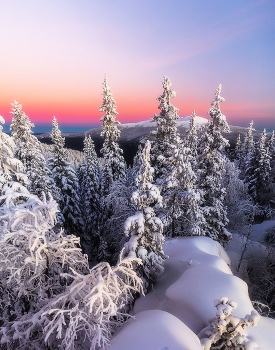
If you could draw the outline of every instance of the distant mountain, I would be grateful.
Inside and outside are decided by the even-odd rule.
[[[117,127],[121,130],[121,135],[118,141],[119,145],[123,149],[125,158],[127,164],[131,164],[134,156],[136,154],[139,144],[142,139],[151,139],[150,132],[156,129],[156,123],[149,120],[141,121],[142,122],[121,124]],[[102,127],[89,130],[85,132],[75,133],[62,133],[62,136],[65,137],[65,147],[79,151],[83,151],[83,141],[85,135],[90,135],[94,141],[97,154],[100,155],[100,150],[103,144],[103,139],[100,135]],[[247,130],[247,128],[235,126],[230,126],[231,133],[223,135],[230,141],[230,147],[234,147],[238,134],[241,134],[242,139]],[[178,131],[181,137],[184,137],[189,127],[190,116],[181,118],[177,121],[178,127]],[[50,133],[43,133],[45,134],[36,135],[40,141],[47,144],[51,143]],[[206,124],[209,119],[197,116],[195,120],[198,126]],[[262,132],[254,130],[254,135],[256,141],[261,133]]]

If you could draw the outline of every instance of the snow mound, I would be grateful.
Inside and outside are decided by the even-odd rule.
[[[135,315],[135,319],[131,321],[116,334],[111,341],[109,350],[137,350],[146,349],[154,350],[201,350],[200,342],[198,338],[187,326],[174,316],[164,311],[158,310],[146,310]]]
[[[237,277],[226,273],[214,267],[201,265],[188,269],[182,274],[181,278],[168,288],[166,292],[166,297],[167,301],[164,310],[179,318],[183,322],[196,333],[197,333],[208,324],[208,320],[215,316],[215,309],[213,303],[214,299],[218,299],[225,294],[230,300],[234,300],[238,305],[236,312],[236,316],[241,317],[251,313],[253,307],[248,296],[248,290],[247,285],[244,281]]]

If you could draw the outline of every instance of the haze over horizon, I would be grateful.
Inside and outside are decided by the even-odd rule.
[[[222,95],[226,102],[220,107],[230,125],[247,126],[252,119],[256,129],[275,130],[275,6],[271,0],[240,0],[236,2],[223,0],[195,0],[188,2],[173,0],[131,0],[101,0],[61,0],[57,1],[28,0],[21,2],[14,0],[3,0],[0,4],[0,42],[2,54],[0,58],[1,80],[0,114],[6,119],[7,125],[11,120],[11,103],[16,100],[23,105],[23,110],[36,126],[49,125],[55,115],[60,125],[71,129],[99,126],[102,115],[99,110],[102,100],[102,84],[105,73],[117,104],[118,120],[122,123],[136,122],[149,119],[159,111],[157,98],[162,92],[163,75],[169,77],[177,94],[172,103],[179,109],[179,115],[183,117],[191,114],[194,109],[198,116],[208,118],[208,111],[217,86],[222,83]]]

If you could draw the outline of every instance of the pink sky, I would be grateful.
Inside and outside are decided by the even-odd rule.
[[[156,97],[162,93],[162,80],[164,75],[170,77],[177,95],[173,103],[179,110],[180,116],[185,116],[196,110],[197,115],[206,117],[217,86],[221,83],[225,102],[222,109],[230,124],[247,125],[253,119],[257,128],[275,129],[275,26],[274,21],[275,5],[269,0],[241,0],[237,2],[198,0],[188,2],[173,0],[131,0],[88,0],[56,0],[28,0],[20,2],[13,0],[3,0],[0,5],[0,43],[1,47],[0,66],[0,86],[1,90],[0,114],[10,123],[10,103],[16,100],[23,105],[23,109],[35,124],[50,124],[54,115],[60,124],[89,125],[99,124],[102,114],[98,111],[102,100],[102,82],[106,73],[117,104],[118,118],[122,123],[149,119],[158,111]]]

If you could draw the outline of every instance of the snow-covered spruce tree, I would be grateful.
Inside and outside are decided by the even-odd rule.
[[[221,349],[228,350],[232,349],[239,350],[249,350],[258,349],[258,344],[248,339],[244,334],[245,329],[249,326],[256,326],[261,316],[254,310],[252,310],[250,315],[246,315],[243,319],[232,315],[234,311],[237,307],[237,303],[228,299],[227,297],[223,297],[213,302],[217,310],[215,318],[209,320],[209,325],[200,332],[198,336],[201,340],[202,350],[210,350]],[[205,336],[207,338],[201,338]]]
[[[3,127],[0,125],[0,196],[2,193],[3,185],[7,184],[11,185],[14,182],[18,182],[26,185],[28,182],[27,176],[24,172],[24,167],[21,161],[15,158],[14,154],[16,146],[12,137],[3,132]],[[3,124],[5,123],[4,117],[0,116],[0,124]]]
[[[242,160],[243,153],[242,150],[242,143],[240,134],[238,134],[238,138],[237,136],[234,152],[234,161],[237,167],[240,169]]]
[[[221,90],[221,86],[220,84],[216,90],[215,98],[211,105],[209,112],[211,118],[204,128],[198,148],[198,183],[202,198],[201,205],[202,211],[206,221],[203,229],[205,235],[215,240],[224,245],[230,240],[231,235],[225,228],[228,222],[226,211],[224,204],[225,190],[222,184],[222,180],[225,170],[226,157],[224,153],[224,149],[230,143],[222,136],[222,132],[229,132],[229,127],[224,116],[221,112],[219,103],[225,100],[220,96]]]
[[[247,167],[247,163],[250,156],[254,151],[255,145],[255,143],[253,135],[253,121],[251,121],[248,128],[244,138],[244,140],[239,151],[239,159],[237,163],[238,166],[241,171],[240,174],[240,178],[243,179],[245,178],[245,175]]]
[[[252,151],[250,151],[247,157],[247,166],[245,174],[245,181],[248,186],[248,192],[253,199],[255,204],[258,204],[262,206],[268,205],[271,198],[268,194],[270,193],[270,170],[271,172],[270,163],[270,159],[269,150],[266,144],[266,130],[264,130],[259,140],[254,147]]]
[[[158,187],[152,184],[154,170],[150,164],[150,151],[151,145],[149,139],[144,146],[142,156],[142,160],[137,178],[136,179],[137,190],[132,195],[132,200],[137,210],[135,214],[127,218],[125,222],[125,233],[129,238],[128,242],[125,243],[125,252],[128,257],[140,257],[143,263],[143,272],[148,281],[154,281],[163,273],[163,265],[166,258],[162,246],[164,240],[163,231],[163,225],[161,220],[155,216],[154,206],[162,206],[162,198]]]
[[[192,111],[190,118],[189,129],[187,133],[187,136],[184,142],[186,147],[187,147],[191,150],[190,151],[191,156],[192,154],[194,166],[196,165],[195,162],[197,154],[198,141],[198,137],[196,125],[196,119],[195,121],[196,115],[195,111]]]
[[[132,302],[134,295],[142,292],[142,281],[133,270],[132,264],[141,262],[137,259],[130,259],[120,260],[114,268],[106,263],[102,263],[89,270],[87,258],[83,255],[79,246],[79,238],[73,235],[65,235],[53,229],[56,218],[57,204],[51,197],[47,200],[45,196],[42,200],[28,192],[26,188],[15,183],[12,188],[4,185],[3,194],[0,198],[2,203],[0,209],[0,338],[1,348],[6,349],[54,350],[58,348],[62,350],[75,349],[88,349],[95,350],[106,347],[112,334],[129,316],[126,309],[128,304]],[[21,198],[20,204],[16,199]]]
[[[119,146],[117,142],[120,135],[120,131],[117,127],[118,124],[121,124],[115,119],[118,113],[116,110],[116,103],[112,95],[111,89],[108,85],[107,79],[105,76],[103,84],[103,101],[100,107],[100,111],[106,114],[101,118],[102,124],[103,129],[101,135],[104,139],[103,148],[100,150],[103,156],[102,177],[102,184],[103,194],[108,194],[113,181],[125,181],[126,173],[126,164],[123,155],[123,151]]]
[[[245,136],[243,146],[243,150],[246,157],[250,152],[254,151],[255,143],[253,135],[253,126],[254,122],[252,120],[251,123],[250,123]]]
[[[119,146],[117,141],[120,135],[120,131],[116,125],[121,124],[115,119],[118,113],[116,110],[116,103],[112,95],[111,89],[108,85],[107,79],[105,76],[103,84],[103,101],[99,111],[106,113],[101,119],[103,129],[101,135],[104,139],[103,147],[101,150],[103,157],[103,162],[101,170],[101,194],[102,198],[101,207],[101,213],[99,226],[100,234],[100,243],[98,253],[98,261],[107,261],[111,262],[114,251],[114,244],[113,240],[114,234],[113,229],[108,226],[107,222],[114,214],[114,209],[111,202],[106,199],[114,189],[113,188],[115,183],[120,184],[125,183],[126,177],[126,164],[123,155],[123,151]]]
[[[151,164],[155,171],[154,177],[157,184],[161,184],[162,181],[166,176],[169,169],[169,164],[164,160],[171,156],[171,146],[178,144],[179,134],[178,136],[176,120],[179,119],[178,113],[178,109],[171,104],[171,98],[175,97],[176,92],[171,89],[172,84],[169,78],[165,76],[162,83],[163,87],[163,93],[157,98],[161,104],[157,107],[160,111],[160,114],[155,114],[151,121],[156,122],[157,126],[156,130],[151,133],[153,137],[152,141],[151,154]]]
[[[275,141],[274,130],[273,130],[267,144],[269,150],[270,160],[271,174],[270,172],[271,177],[271,179],[270,177],[271,182],[275,183]]]
[[[46,194],[50,193],[56,199],[58,199],[58,193],[52,178],[44,156],[42,152],[41,144],[33,134],[32,128],[34,127],[34,124],[30,122],[29,118],[22,110],[22,105],[15,101],[12,104],[12,110],[11,114],[13,115],[12,122],[10,126],[11,134],[16,145],[15,156],[23,163],[26,174],[29,180],[28,189],[31,193],[35,194],[40,198],[42,198],[42,193]]]
[[[52,171],[54,181],[59,191],[59,198],[58,202],[63,219],[63,226],[67,234],[73,234],[82,238],[83,240],[83,222],[79,205],[79,185],[77,176],[75,170],[67,158],[67,152],[64,147],[65,143],[65,139],[61,135],[56,118],[54,116],[53,123],[53,127],[51,135],[52,141],[54,145],[54,152],[52,156],[49,160],[49,164]]]
[[[183,236],[204,235],[203,229],[205,222],[200,206],[200,194],[196,186],[197,178],[192,168],[192,164],[194,164],[194,158],[189,147],[185,146],[181,143],[174,145],[173,152],[170,157],[165,160],[169,165],[170,169],[165,179],[163,180],[162,185],[163,201],[165,209],[165,214],[161,218],[162,220],[168,228],[167,233],[173,237],[176,236]]]
[[[80,205],[84,226],[85,238],[84,236],[83,248],[84,252],[88,254],[90,260],[92,260],[96,255],[99,243],[99,234],[98,230],[100,209],[100,171],[98,158],[95,149],[94,143],[90,135],[84,137],[84,149],[83,149],[85,157],[77,172],[79,181],[80,193],[79,195],[80,199]]]

